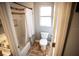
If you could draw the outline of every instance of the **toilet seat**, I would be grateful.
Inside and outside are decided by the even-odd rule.
[[[40,41],[40,45],[45,46],[47,45],[47,39],[41,39]]]

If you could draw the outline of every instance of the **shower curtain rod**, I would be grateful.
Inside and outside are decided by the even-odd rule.
[[[32,8],[28,7],[18,3],[14,2],[14,3],[24,7],[32,10]]]

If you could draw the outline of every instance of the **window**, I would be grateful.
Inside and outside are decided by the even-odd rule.
[[[52,11],[51,7],[40,7],[40,26],[44,26],[51,27],[51,11]]]

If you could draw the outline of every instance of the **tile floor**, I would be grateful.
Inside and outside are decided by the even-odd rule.
[[[46,51],[42,51],[41,48],[39,44],[39,42],[34,42],[33,46],[31,47],[28,53],[29,56],[46,56],[47,52],[48,52],[48,48],[47,47]]]

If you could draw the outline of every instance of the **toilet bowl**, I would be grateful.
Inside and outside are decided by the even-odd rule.
[[[39,44],[40,42],[41,50],[46,50],[46,47],[48,43],[47,39],[48,37],[48,33],[46,32],[41,32],[41,38]]]
[[[47,43],[47,39],[41,39],[40,42],[41,50],[46,50]]]

